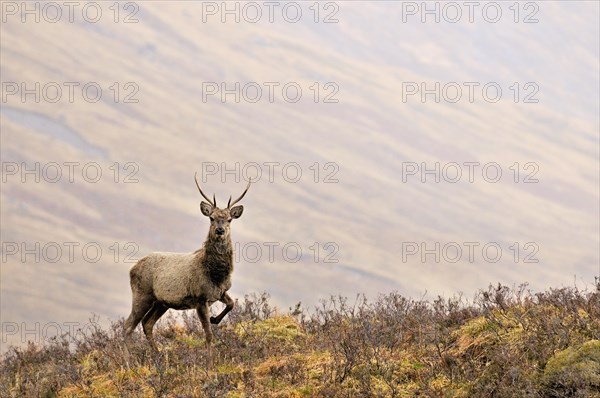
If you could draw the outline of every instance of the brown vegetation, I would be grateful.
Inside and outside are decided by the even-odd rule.
[[[156,338],[161,351],[156,354],[137,332],[126,349],[122,322],[115,322],[109,330],[97,328],[77,337],[66,336],[46,344],[11,349],[1,362],[0,396],[85,397],[97,396],[228,397],[600,397],[600,287],[599,283],[592,292],[573,288],[552,289],[542,293],[530,293],[524,285],[513,289],[499,285],[480,292],[471,303],[460,297],[430,301],[408,299],[396,293],[384,295],[371,304],[361,295],[352,300],[341,297],[332,297],[313,310],[303,310],[300,305],[282,315],[270,306],[267,295],[245,297],[215,331],[214,369],[208,370],[205,365],[206,354],[201,326],[194,313],[185,313],[178,319],[168,315],[156,327]]]

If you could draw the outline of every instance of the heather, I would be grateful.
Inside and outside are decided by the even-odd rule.
[[[497,285],[482,289],[472,298],[457,296],[429,300],[407,298],[398,293],[387,293],[371,301],[361,295],[351,298],[334,296],[309,309],[299,304],[286,310],[274,308],[267,294],[249,295],[237,302],[235,308],[220,325],[214,327],[214,364],[208,368],[202,328],[194,312],[169,313],[156,325],[154,334],[160,352],[152,351],[139,328],[128,343],[125,339],[122,320],[114,321],[109,328],[88,328],[74,336],[65,335],[44,343],[11,348],[0,363],[0,397],[13,397],[371,397],[600,397],[600,282],[592,289],[581,290],[576,287],[553,288],[543,292],[531,292],[526,285],[512,287]]]

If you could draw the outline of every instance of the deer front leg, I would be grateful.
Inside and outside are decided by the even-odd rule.
[[[211,342],[213,337],[211,328],[209,320],[209,314],[208,305],[205,303],[200,305],[197,309],[197,313],[203,328],[205,335],[207,350],[207,363],[209,368],[212,367],[212,351]]]
[[[219,301],[224,303],[226,306],[220,314],[215,317],[210,317],[210,323],[215,324],[219,324],[221,321],[225,316],[229,312],[233,309],[234,305],[234,301],[225,291],[219,300]]]

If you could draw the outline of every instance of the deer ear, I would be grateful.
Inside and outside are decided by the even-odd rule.
[[[230,209],[230,214],[232,218],[236,219],[240,217],[242,215],[243,211],[243,206],[241,205],[237,206],[236,206]]]
[[[206,202],[202,201],[200,205],[200,207],[202,214],[208,217],[210,214],[213,208],[214,207],[210,204]]]

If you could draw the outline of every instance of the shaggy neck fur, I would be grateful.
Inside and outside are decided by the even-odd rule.
[[[204,250],[204,256],[202,259],[202,263],[211,281],[216,284],[220,284],[229,277],[233,270],[233,249],[230,236],[226,236],[222,238],[212,235],[210,232],[203,246]]]

